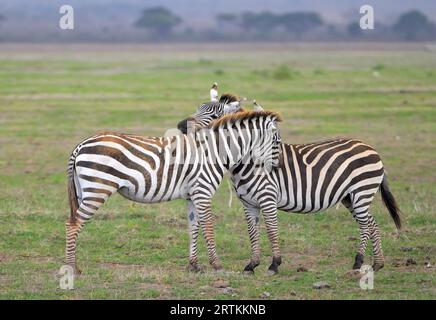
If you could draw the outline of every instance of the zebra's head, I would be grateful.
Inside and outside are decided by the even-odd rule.
[[[236,152],[244,155],[237,163],[235,162],[231,165],[252,165],[264,168],[269,171],[274,167],[280,166],[281,160],[281,156],[282,150],[280,132],[277,123],[281,121],[281,117],[276,113],[272,111],[265,111],[259,106],[252,111],[245,111],[238,113],[230,114],[212,122],[208,128],[220,128],[224,130],[219,136],[227,141],[232,141],[237,143],[241,149]]]
[[[241,107],[241,102],[238,97],[232,94],[223,94],[218,102],[209,102],[201,104],[198,108],[196,112],[189,117],[179,122],[177,128],[184,134],[188,133],[188,128],[194,129],[197,128],[202,128],[207,126],[213,121],[219,119],[228,114],[235,113],[243,110]]]

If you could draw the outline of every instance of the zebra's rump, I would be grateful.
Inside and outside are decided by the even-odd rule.
[[[279,190],[278,208],[285,211],[296,212],[315,212],[327,209],[340,201],[347,195],[351,193],[357,193],[375,189],[375,194],[382,180],[384,172],[382,163],[379,155],[372,147],[360,141],[356,140],[338,138],[309,144],[295,145],[282,144],[283,164],[276,170],[276,179],[278,180]]]

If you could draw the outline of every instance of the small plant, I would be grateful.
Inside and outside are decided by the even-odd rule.
[[[287,80],[292,78],[293,77],[293,73],[289,67],[287,65],[283,64],[282,64],[275,69],[273,73],[273,78],[277,80]]]
[[[387,67],[383,64],[379,63],[375,65],[372,69],[374,71],[381,71],[385,69]]]

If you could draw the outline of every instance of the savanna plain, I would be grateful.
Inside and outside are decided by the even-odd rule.
[[[436,171],[436,48],[428,45],[377,44],[335,44],[129,45],[60,45],[0,44],[0,299],[436,299]],[[188,242],[186,205],[183,200],[150,205],[132,203],[115,194],[84,228],[78,240],[78,263],[83,272],[76,280],[74,290],[60,290],[58,270],[64,264],[65,232],[64,223],[69,213],[66,189],[66,170],[68,158],[76,144],[99,131],[112,130],[151,136],[160,136],[194,111],[200,103],[208,100],[208,90],[214,81],[218,81],[220,93],[232,92],[257,101],[267,109],[279,111],[285,119],[280,125],[283,142],[302,143],[340,136],[360,139],[371,145],[381,154],[393,192],[403,213],[404,229],[398,233],[378,194],[371,209],[380,227],[386,263],[384,268],[375,274],[373,290],[360,290],[358,278],[349,275],[359,241],[358,225],[343,206],[319,214],[302,215],[279,212],[280,241],[283,259],[279,274],[270,277],[266,272],[272,256],[263,223],[261,229],[262,260],[254,275],[245,275],[241,272],[250,256],[249,240],[242,207],[234,195],[232,207],[228,208],[229,192],[227,181],[223,182],[213,200],[217,249],[226,272],[216,274],[208,264],[204,240],[200,239],[199,255],[205,272],[195,274],[187,271]],[[325,281],[331,288],[313,289],[313,283]],[[371,246],[367,247],[366,263],[371,261]]]

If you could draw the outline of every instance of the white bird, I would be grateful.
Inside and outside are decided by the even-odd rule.
[[[213,102],[218,102],[218,86],[217,82],[214,82],[210,90],[210,101]]]

